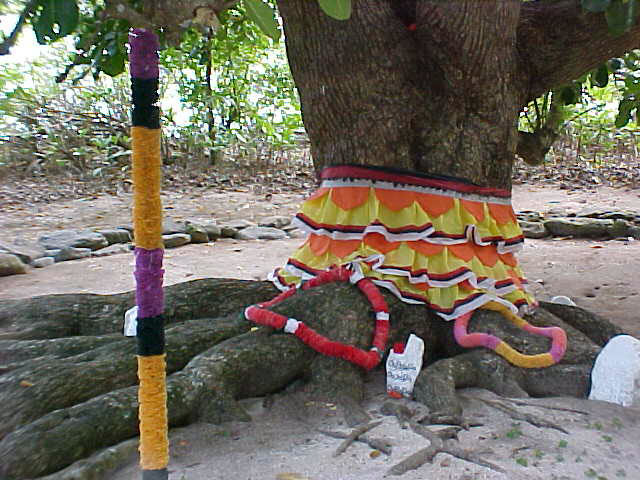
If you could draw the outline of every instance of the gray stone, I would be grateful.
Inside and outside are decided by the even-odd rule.
[[[56,262],[60,262],[81,259],[90,257],[92,252],[91,248],[83,248],[67,247],[62,249],[61,249],[59,253],[54,257]]]
[[[604,219],[616,220],[617,219],[627,220],[632,222],[636,221],[638,216],[637,212],[632,211],[628,210],[618,210],[606,209],[590,207],[591,208],[586,208],[577,213],[577,217],[595,218]]]
[[[25,264],[31,264],[34,260],[45,256],[45,250],[39,245],[24,243],[20,245],[3,243],[0,243],[0,250],[6,253],[12,254],[16,256]]]
[[[517,212],[516,216],[519,221],[538,222],[542,221],[543,219],[542,215],[539,212],[527,210]]]
[[[258,239],[273,240],[277,240],[284,239],[288,238],[287,234],[282,230],[270,227],[262,227],[255,226],[251,227],[248,227],[239,231],[234,238],[241,240],[254,240]]]
[[[114,244],[99,250],[93,251],[90,256],[97,257],[101,257],[124,253],[129,253],[131,250],[131,246],[128,244]]]
[[[576,306],[575,302],[570,298],[566,296],[554,296],[549,302],[554,303],[571,306]]]
[[[25,274],[27,271],[26,265],[16,256],[12,254],[6,253],[0,253],[0,276],[7,276],[17,274]]]
[[[239,219],[235,220],[232,220],[227,222],[222,226],[225,227],[229,227],[233,228],[237,230],[241,230],[248,227],[255,226],[256,226],[256,224],[244,219]]]
[[[60,253],[61,249],[51,249],[49,250],[45,250],[45,256],[48,257],[55,257]]]
[[[289,238],[293,238],[293,239],[306,237],[307,235],[306,233],[296,228],[296,229],[291,230],[287,231],[286,232]]]
[[[191,243],[207,243],[209,240],[209,236],[207,230],[200,224],[189,221],[186,222],[185,233],[191,236]]]
[[[628,235],[634,239],[639,240],[640,240],[640,227],[636,226],[630,226],[629,229]]]
[[[55,259],[52,257],[43,257],[33,260],[31,264],[31,265],[36,268],[41,268],[49,266],[55,263]]]
[[[177,221],[166,217],[163,221],[163,235],[170,235],[179,233],[184,234],[186,230],[185,222]]]
[[[207,233],[209,240],[210,241],[214,241],[223,236],[222,235],[221,227],[219,226],[214,222],[203,223],[202,225]]]
[[[553,236],[572,236],[582,238],[599,238],[612,236],[611,233],[614,228],[614,221],[589,218],[554,218],[543,222],[546,228]]]
[[[235,238],[239,231],[239,230],[233,227],[227,226],[222,226],[221,229],[221,236],[224,238]]]
[[[549,236],[549,233],[546,228],[544,224],[540,222],[520,221],[519,224],[523,232],[523,235],[527,238],[531,238],[536,239],[543,238]]]
[[[110,245],[117,244],[123,244],[131,242],[132,239],[129,231],[124,229],[117,228],[115,229],[96,230],[97,232],[105,237]]]
[[[600,400],[618,404],[627,407],[640,407],[640,340],[628,335],[620,335],[611,339],[601,351],[595,361],[591,376],[592,384],[591,391],[589,395],[589,400]]]
[[[61,231],[50,233],[41,237],[38,241],[45,249],[63,249],[68,247],[81,248],[87,248],[94,250],[106,247],[110,244],[105,237],[99,233],[88,230],[81,231],[75,230],[61,230]]]
[[[174,233],[176,234],[163,235],[164,248],[173,248],[185,245],[190,243],[191,239],[190,235],[183,233]]]
[[[625,220],[615,219],[613,225],[609,231],[609,236],[613,238],[626,237],[630,236],[633,228],[636,228],[632,224]]]
[[[555,218],[558,217],[574,217],[575,213],[570,212],[568,209],[561,207],[553,207],[547,211],[546,216]]]
[[[291,218],[288,216],[271,216],[261,220],[258,225],[262,227],[272,227],[280,229],[287,226],[291,223]]]

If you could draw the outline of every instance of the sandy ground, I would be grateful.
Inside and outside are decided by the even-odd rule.
[[[391,466],[429,443],[408,429],[402,429],[395,418],[380,416],[380,405],[386,399],[382,373],[372,374],[367,401],[368,412],[384,421],[370,435],[388,438],[394,443],[392,455],[378,455],[364,443],[355,443],[342,456],[332,457],[340,441],[318,432],[319,428],[348,432],[335,405],[313,402],[305,403],[303,412],[280,399],[268,410],[263,399],[249,399],[242,402],[255,421],[217,425],[197,424],[171,432],[171,480],[239,479],[318,480],[381,479]],[[487,391],[463,391],[466,415],[484,424],[461,433],[459,447],[474,451],[507,472],[501,473],[442,453],[433,462],[401,477],[407,479],[558,479],[640,479],[640,410],[576,399],[538,399],[527,401],[536,406],[516,406],[519,411],[534,414],[563,426],[569,434],[548,428],[539,428],[509,416],[475,398],[495,398]],[[554,295],[566,295],[582,306],[603,315],[640,337],[639,242],[564,240],[529,240],[519,257],[539,299],[548,299]],[[264,278],[269,270],[281,264],[301,240],[243,242],[224,239],[214,244],[190,245],[166,252],[166,284],[205,277]],[[133,289],[132,255],[121,255],[61,263],[23,275],[0,278],[0,299],[29,297],[43,294],[80,292],[113,293]],[[63,228],[102,227],[129,224],[130,195],[96,197],[33,207],[22,206],[3,209],[0,215],[0,240],[34,239],[45,231]],[[291,215],[303,196],[298,194],[275,194],[268,198],[248,192],[201,192],[192,195],[169,194],[164,201],[167,216],[177,219],[216,219],[220,222],[235,218],[255,220],[274,214]],[[640,210],[640,190],[569,191],[523,185],[514,187],[515,210],[547,211],[559,207],[572,210],[593,206]],[[139,478],[134,457],[131,463],[109,477],[115,480]]]

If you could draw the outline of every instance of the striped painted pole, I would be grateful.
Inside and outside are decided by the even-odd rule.
[[[137,330],[137,349],[139,386],[140,460],[143,480],[168,480],[167,464],[169,459],[164,326],[163,268],[162,209],[160,194],[161,180],[160,127],[158,102],[158,41],[155,33],[136,28],[130,35],[130,64],[133,108],[132,115],[132,162],[134,194],[133,221],[134,225],[135,253],[136,303],[138,307]]]

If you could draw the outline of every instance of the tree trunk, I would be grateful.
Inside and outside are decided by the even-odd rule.
[[[315,166],[319,169],[330,164],[352,164],[394,167],[423,173],[455,177],[485,186],[510,189],[512,163],[517,143],[516,119],[525,92],[523,79],[518,77],[519,64],[515,49],[519,2],[417,2],[422,8],[405,11],[405,16],[419,22],[417,30],[411,32],[389,2],[374,0],[358,0],[350,20],[336,21],[323,14],[316,2],[301,0],[280,0],[278,4],[284,21],[287,49],[292,72],[300,93],[304,122],[310,137]]]

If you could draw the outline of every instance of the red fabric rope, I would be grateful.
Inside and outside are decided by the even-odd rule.
[[[372,342],[373,348],[367,351],[340,342],[332,341],[307,326],[302,322],[298,322],[295,331],[289,326],[287,330],[316,351],[325,355],[341,358],[367,369],[372,369],[379,363],[385,350],[390,328],[388,317],[388,307],[382,295],[377,287],[371,280],[364,278],[357,282],[357,286],[365,295],[373,307],[376,314],[384,314],[385,319],[376,318],[374,337]],[[270,301],[247,307],[245,311],[245,318],[258,324],[278,329],[282,329],[286,326],[289,318],[266,309],[280,302],[293,295],[298,290],[294,287],[279,295]],[[301,285],[303,290],[329,283],[341,281],[345,282],[350,281],[351,273],[346,267],[335,267],[323,272]]]

